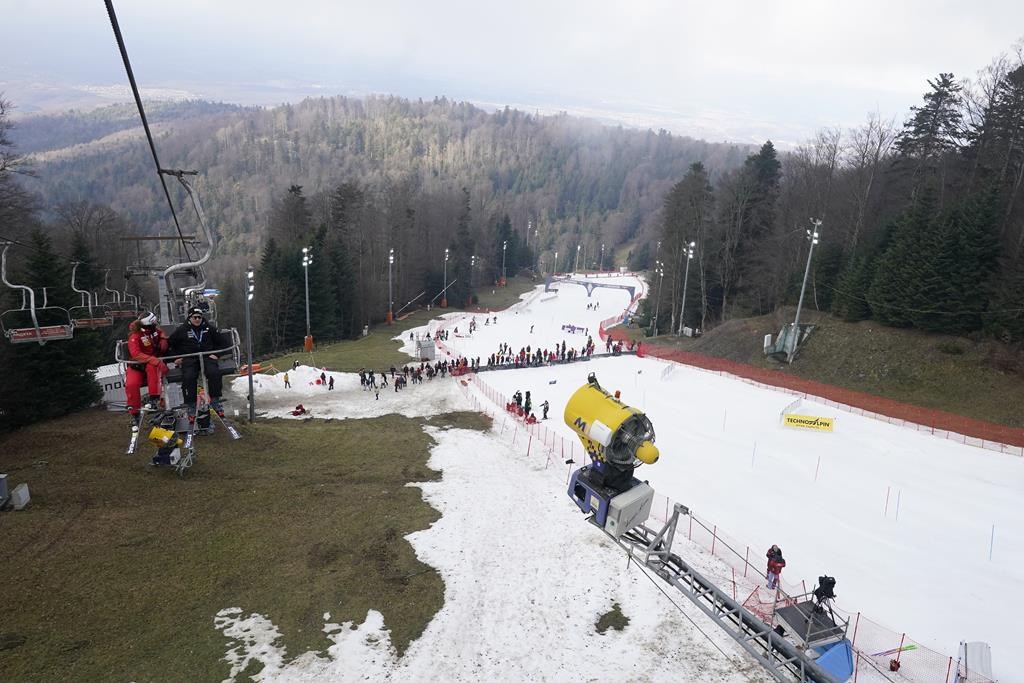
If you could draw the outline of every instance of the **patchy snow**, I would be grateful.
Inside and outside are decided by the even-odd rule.
[[[624,402],[646,411],[655,426],[662,460],[638,471],[659,493],[686,505],[750,548],[753,562],[774,542],[782,547],[788,562],[783,578],[793,583],[827,573],[837,578],[838,605],[949,655],[961,639],[991,642],[995,673],[1005,679],[1024,669],[1024,651],[1016,647],[1015,617],[1024,605],[1024,460],[971,447],[804,401],[800,413],[836,417],[833,434],[782,428],[779,413],[794,400],[787,394],[659,360],[618,357],[548,367],[480,373],[469,386],[484,384],[503,394],[531,390],[534,406],[550,401],[548,428],[574,441],[561,419],[566,400],[594,371],[605,388],[622,390]],[[229,659],[235,667],[248,655],[266,663],[265,680],[379,679],[400,680],[563,679],[571,676],[609,680],[761,680],[741,650],[678,594],[673,597],[727,655],[716,650],[635,566],[627,571],[622,553],[584,520],[565,493],[565,466],[553,460],[527,459],[500,434],[500,419],[491,433],[433,429],[432,465],[443,472],[442,481],[420,484],[426,500],[443,514],[436,524],[408,537],[422,560],[440,571],[446,586],[445,605],[402,659],[395,658],[385,626],[372,611],[362,625],[324,628],[335,643],[324,657],[307,653],[284,665],[284,652],[273,653],[273,625],[265,621],[266,639],[219,616],[234,641]],[[440,355],[480,357],[482,365],[503,341],[516,350],[527,345],[583,347],[587,336],[561,329],[564,324],[587,328],[601,352],[597,324],[623,310],[630,298],[624,290],[596,289],[590,299],[582,286],[562,284],[554,297],[538,288],[487,326],[478,312],[476,333],[467,335],[471,314],[455,313],[411,331],[414,339],[442,327],[451,332]],[[321,370],[302,367],[290,373],[292,389],[283,388],[283,375],[259,378],[257,405],[261,412],[281,417],[301,402],[317,417],[365,417],[393,412],[413,416],[473,408],[457,381],[439,377],[396,393],[390,385],[377,396],[360,389],[357,375],[336,372],[334,392],[314,384]],[[624,631],[596,635],[594,623],[616,601],[631,621]],[[718,562],[692,545],[676,550],[717,582],[728,574]],[[414,347],[408,331],[398,340],[408,352]],[[635,278],[620,277],[600,281],[639,284]],[[235,393],[245,396],[243,377],[235,382]]]

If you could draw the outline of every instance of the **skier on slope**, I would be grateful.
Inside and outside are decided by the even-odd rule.
[[[540,406],[543,412],[542,415],[542,419],[544,420],[548,419],[549,403],[546,399]]]
[[[168,351],[168,338],[158,326],[156,316],[150,312],[146,312],[130,324],[127,343],[129,356],[131,360],[127,365],[125,383],[126,403],[133,422],[133,426],[138,426],[139,414],[142,404],[141,387],[146,384],[148,393],[146,399],[147,409],[155,409],[161,393],[162,376],[167,373],[168,367],[159,357]]]

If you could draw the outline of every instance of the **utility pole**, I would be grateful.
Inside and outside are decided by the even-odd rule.
[[[247,271],[247,293],[245,305],[246,325],[246,339],[248,371],[248,407],[249,423],[254,422],[255,415],[254,396],[253,362],[252,351],[252,338],[250,304],[254,297],[254,272],[250,267]]]
[[[579,272],[579,264],[581,245],[578,243],[576,253],[576,258],[574,270],[575,274]]]
[[[684,286],[683,290],[679,324],[677,333],[680,337],[683,334],[684,320],[683,316],[685,311],[687,287],[688,283],[688,273],[691,260],[694,254],[694,250],[695,242],[691,241],[685,248],[687,253],[687,259],[684,274]]]
[[[392,275],[392,268],[394,261],[394,250],[392,247],[389,251],[389,258],[388,262],[389,266],[389,295],[387,321],[388,325],[393,324],[393,298]]]
[[[823,221],[812,218],[811,222],[813,229],[806,230],[806,237],[810,242],[810,247],[804,276],[792,331],[791,341],[788,342],[789,349],[787,357],[787,362],[792,363],[794,359],[800,335],[799,320],[812,258],[815,244],[817,246],[819,239],[819,234],[818,229]]]
[[[599,269],[600,272],[603,272],[603,262],[605,249],[605,245],[603,242],[601,246]]]
[[[552,267],[552,274],[555,274],[557,271],[558,252],[557,249],[554,253],[554,257]]]

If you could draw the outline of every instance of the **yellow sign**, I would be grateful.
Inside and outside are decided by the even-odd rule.
[[[785,414],[783,422],[785,426],[833,432],[834,418],[823,417],[794,414]]]

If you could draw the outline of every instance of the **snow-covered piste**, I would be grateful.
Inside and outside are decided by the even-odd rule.
[[[377,394],[361,390],[356,375],[336,373],[333,392],[315,384],[322,370],[302,367],[291,373],[292,389],[284,389],[282,375],[258,378],[257,403],[260,412],[283,417],[300,402],[316,417],[360,417],[391,413],[425,415],[479,405],[478,382],[504,394],[531,391],[535,414],[545,399],[552,405],[546,427],[576,441],[561,419],[566,400],[594,371],[604,388],[622,391],[622,401],[646,412],[655,427],[661,460],[636,472],[661,494],[686,505],[731,538],[750,546],[754,564],[774,542],[787,559],[783,580],[813,586],[819,574],[837,577],[837,605],[953,657],[961,639],[990,642],[995,676],[1012,681],[1024,668],[1024,652],[1017,645],[1015,620],[1024,603],[1024,461],[806,401],[794,408],[792,395],[657,359],[621,355],[568,364],[480,373],[468,388],[446,376],[396,392],[391,385]],[[319,673],[350,676],[378,671],[402,680],[599,677],[606,680],[673,677],[681,680],[749,680],[750,660],[707,620],[702,627],[728,656],[714,649],[636,569],[625,570],[622,554],[585,521],[565,492],[565,468],[510,448],[499,419],[491,435],[455,430],[436,432],[431,464],[443,471],[442,481],[423,485],[427,500],[443,513],[440,522],[409,537],[421,559],[440,570],[446,585],[446,604],[401,661],[370,646],[352,647],[355,631],[333,629],[332,659],[308,656],[279,671],[304,680]],[[438,357],[479,357],[482,367],[503,342],[513,348],[584,347],[589,332],[601,354],[598,325],[630,304],[628,291],[597,288],[590,297],[583,286],[559,282],[555,294],[537,288],[511,309],[489,314],[451,313],[411,332],[414,339],[442,328],[450,333]],[[779,418],[788,406],[791,412],[836,418],[833,433],[785,428]],[[633,621],[622,633],[595,634],[593,622],[616,601]],[[711,576],[723,574],[695,552],[686,558]],[[636,277],[621,276],[598,281],[644,287]],[[698,614],[680,594],[672,596],[691,615]],[[410,353],[414,345],[407,332],[399,339]],[[244,378],[238,379],[234,392],[245,395]],[[475,315],[477,327],[471,336],[467,325]],[[224,629],[239,627],[232,615]]]

